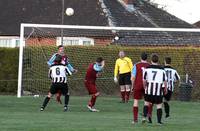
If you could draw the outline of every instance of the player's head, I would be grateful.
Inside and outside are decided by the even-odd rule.
[[[103,58],[102,57],[98,57],[96,60],[96,62],[100,67],[103,61]]]
[[[124,51],[120,51],[119,54],[119,56],[120,58],[124,58],[125,56],[125,52]]]
[[[62,56],[60,55],[56,55],[56,57],[54,61],[55,63],[60,64],[62,60]]]
[[[58,48],[58,53],[62,55],[64,54],[64,46],[63,45],[59,45]]]
[[[157,64],[159,62],[159,58],[157,54],[155,53],[154,52],[151,56],[151,62]]]
[[[171,57],[165,57],[165,65],[170,65],[171,63]]]
[[[148,57],[147,53],[143,52],[142,52],[141,56],[141,60],[146,61]]]

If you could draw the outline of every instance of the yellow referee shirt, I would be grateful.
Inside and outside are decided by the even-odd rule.
[[[130,58],[126,57],[122,58],[119,58],[116,60],[114,72],[114,76],[117,77],[119,72],[119,74],[122,74],[126,73],[131,72],[131,71],[133,67],[132,60]]]

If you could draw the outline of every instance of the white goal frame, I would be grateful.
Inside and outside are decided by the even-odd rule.
[[[22,78],[23,60],[23,52],[25,45],[24,33],[24,29],[28,27],[31,28],[31,27],[38,28],[50,28],[67,29],[80,29],[97,30],[112,30],[119,31],[117,30],[132,31],[130,30],[139,31],[156,31],[177,32],[199,32],[200,34],[200,29],[194,28],[155,28],[137,27],[118,27],[100,26],[88,26],[70,25],[61,25],[43,24],[35,24],[25,23],[21,23],[20,28],[20,40],[19,55],[19,59],[18,76],[18,82],[17,97],[20,98],[22,94]]]

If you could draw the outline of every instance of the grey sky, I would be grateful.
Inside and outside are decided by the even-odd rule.
[[[192,24],[198,21],[200,21],[200,0],[152,0],[150,1],[158,4],[159,4],[159,7],[164,7],[165,10],[181,19],[182,19]]]

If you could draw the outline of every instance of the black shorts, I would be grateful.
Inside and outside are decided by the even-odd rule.
[[[161,104],[163,101],[163,96],[160,96],[148,95],[146,93],[144,97],[145,101],[149,102],[153,104]]]
[[[131,72],[127,72],[129,73],[119,74],[119,85],[131,85]]]
[[[173,93],[172,91],[168,90],[166,95],[164,95],[165,100],[170,101],[171,99],[171,97]]]
[[[63,95],[67,95],[68,91],[68,84],[66,83],[52,83],[51,87],[50,88],[50,92],[51,94],[55,94],[60,90]]]

